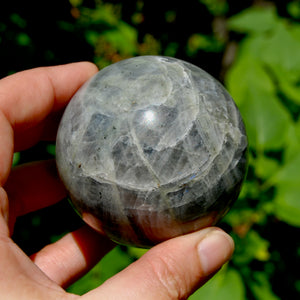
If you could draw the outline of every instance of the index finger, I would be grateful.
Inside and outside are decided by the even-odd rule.
[[[20,72],[5,78],[0,81],[0,110],[4,113],[8,120],[15,130],[19,130],[31,126],[38,123],[46,117],[51,112],[59,109],[65,106],[68,101],[81,85],[90,77],[97,72],[97,68],[94,64],[86,62],[82,62],[52,67],[43,67]]]
[[[87,79],[97,72],[97,68],[94,64],[86,62],[82,62],[59,66],[38,68],[17,73],[0,80],[0,146],[0,177],[0,184],[3,185],[7,178],[10,168],[12,159],[14,143],[18,143],[14,139],[12,133],[14,130],[14,136],[17,137],[22,133],[36,126],[43,121],[50,113],[62,109],[77,90]]]

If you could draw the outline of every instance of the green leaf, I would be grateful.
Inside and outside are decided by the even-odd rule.
[[[262,272],[254,272],[254,276],[255,280],[250,282],[249,285],[252,291],[255,296],[255,299],[260,300],[281,300],[272,292],[272,287],[268,279],[266,274]]]
[[[300,60],[299,50],[300,46],[300,38],[298,38],[298,31],[292,31],[286,22],[282,21],[276,25],[276,30],[273,30],[271,35],[267,36],[265,42],[264,50],[261,54],[261,59],[269,65],[274,67],[279,65],[287,71],[292,72],[290,71],[296,72],[299,76]]]
[[[284,157],[284,162],[287,163],[290,161],[291,161],[297,157],[300,152],[300,118],[297,123],[290,126],[289,131],[287,137],[287,141],[285,146]]]
[[[236,249],[235,253],[233,257],[233,261],[238,265],[245,265],[249,264],[253,260],[266,261],[269,259],[270,255],[268,248],[269,248],[269,242],[261,237],[255,230],[250,230],[247,234],[243,239],[236,239]]]
[[[295,158],[289,161],[289,162],[284,164],[283,166],[270,180],[274,183],[278,185],[287,185],[287,184],[296,186],[300,185],[300,154],[299,152],[298,155],[294,157]],[[299,187],[299,192],[300,190],[300,186]]]
[[[255,160],[253,160],[254,165],[254,169],[257,176],[262,179],[267,179],[271,177],[275,173],[276,173],[279,168],[279,164],[278,161],[272,158],[267,157],[263,155],[259,155]]]
[[[226,81],[229,91],[235,100],[240,110],[246,126],[250,146],[261,150],[272,150],[279,149],[284,144],[290,124],[291,120],[290,116],[288,112],[276,96],[274,85],[267,73],[257,59],[245,52],[240,55],[238,60],[227,75]]]
[[[228,24],[229,29],[239,32],[248,33],[259,33],[268,31],[272,29],[276,25],[277,19],[276,12],[274,8],[265,8],[253,6],[249,8],[234,16],[229,19]]]
[[[88,43],[94,47],[95,47],[99,39],[100,35],[99,33],[93,30],[87,30],[85,34],[85,37]]]
[[[245,180],[242,186],[242,188],[239,197],[238,203],[241,203],[241,200],[247,198],[253,199],[257,199],[258,198],[260,194],[259,185],[257,181],[251,180]],[[245,205],[248,206],[248,204]]]
[[[300,5],[299,1],[295,0],[297,1],[293,1],[289,3],[287,3],[287,10],[290,15],[294,18],[300,18]]]
[[[103,33],[103,35],[108,42],[112,44],[115,48],[123,54],[128,55],[134,55],[137,51],[137,32],[135,28],[131,26],[124,22],[120,22],[116,29],[107,31]]]
[[[15,166],[19,163],[20,159],[20,152],[15,152],[13,156],[13,159],[12,166]]]
[[[165,56],[175,56],[177,51],[179,47],[179,44],[178,43],[170,42],[169,44],[165,46],[164,53]]]
[[[225,267],[218,273],[202,287],[191,296],[188,300],[204,300],[202,299],[209,300],[242,300],[246,299],[245,294],[245,289],[240,273],[234,269]]]
[[[24,29],[27,25],[27,20],[23,18],[18,14],[16,13],[14,13],[10,15],[10,20],[15,24],[19,26],[19,27]]]
[[[20,46],[29,46],[31,43],[31,38],[25,33],[20,33],[16,36],[17,42]]]
[[[233,65],[226,75],[225,82],[226,85],[238,106],[242,105],[245,102],[247,102],[247,94],[253,89],[257,89],[263,90],[271,94],[275,92],[274,84],[269,76],[265,70],[261,65],[255,55],[254,51],[258,50],[259,53],[261,50],[261,39],[252,38],[243,43],[239,51],[238,58]]]
[[[280,90],[285,94],[287,98],[291,100],[297,104],[300,105],[300,87],[299,87],[297,82],[293,81],[293,79],[289,78],[290,76],[289,72],[282,70],[281,72],[277,74],[278,85]],[[300,71],[299,74],[300,76]]]
[[[300,227],[300,203],[299,199],[300,191],[300,181],[298,187],[291,185],[280,185],[277,189],[277,194],[274,201],[274,212],[277,217],[283,221],[293,226]]]
[[[144,255],[148,250],[148,249],[139,248],[133,247],[128,247],[128,254],[132,257],[136,258],[137,259]]]
[[[69,0],[70,4],[74,7],[77,7],[81,5],[83,1],[84,0]]]
[[[194,55],[200,50],[206,51],[209,52],[219,52],[224,49],[224,43],[212,35],[206,35],[197,33],[190,36],[190,37],[188,41],[187,48],[187,52],[189,56],[193,56]]]
[[[104,3],[94,8],[96,9],[92,9],[85,7],[81,8],[81,22],[86,24],[89,26],[92,24],[100,25],[104,24],[107,26],[114,27],[118,25],[119,19],[114,10],[112,5],[106,3],[105,5]]]
[[[46,147],[47,152],[51,155],[54,156],[55,156],[56,152],[56,148],[55,144],[53,144],[49,143]]]
[[[199,0],[199,2],[205,5],[210,13],[215,16],[218,16],[226,14],[229,8],[227,1],[213,0]]]
[[[274,212],[277,217],[291,225],[300,227],[300,203],[299,199],[300,191],[300,153],[299,153],[283,165],[283,167],[269,180],[272,184],[276,185],[276,195],[274,201]]]

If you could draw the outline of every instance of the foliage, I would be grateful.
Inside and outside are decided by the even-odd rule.
[[[246,125],[249,141],[249,170],[238,201],[220,224],[235,240],[236,250],[232,259],[216,276],[189,299],[271,299],[298,299],[300,292],[300,283],[298,270],[300,250],[299,230],[300,224],[300,42],[300,0],[286,1],[191,0],[187,3],[177,4],[170,0],[160,2],[139,0],[133,1],[67,0],[63,1],[54,0],[48,8],[52,18],[45,15],[38,16],[28,4],[15,7],[11,6],[5,14],[0,12],[0,56],[2,60],[1,76],[26,68],[42,65],[47,65],[79,60],[92,60],[101,68],[125,58],[138,55],[168,55],[187,60],[201,67],[224,82],[240,110]],[[45,244],[58,238],[66,231],[81,225],[74,215],[67,219],[70,212],[66,202],[60,207],[62,217],[55,215],[57,225],[49,229],[47,225],[53,216],[48,210],[19,220],[14,238],[29,254],[43,246],[32,241],[42,238]],[[110,253],[88,274],[68,289],[74,293],[81,294],[97,286],[142,255],[146,250],[134,248],[118,247]],[[14,164],[53,157],[56,146],[48,143],[41,143],[34,148],[14,155]]]
[[[299,63],[300,35],[300,25],[278,16],[275,7],[264,8],[258,7],[251,7],[229,19],[228,24],[230,30],[244,34],[243,38],[240,42],[238,54],[234,64],[226,75],[226,84],[241,111],[247,129],[250,149],[249,154],[249,175],[240,198],[240,206],[244,203],[244,208],[236,207],[226,219],[237,234],[237,250],[236,255],[233,259],[233,264],[240,270],[246,285],[256,299],[277,299],[272,289],[272,280],[281,254],[271,247],[271,242],[265,234],[266,227],[272,227],[277,222],[284,222],[292,226],[300,227],[300,205],[299,196],[300,192],[299,119],[300,114],[299,89],[300,67]],[[256,260],[260,261],[264,272],[258,271],[245,266]],[[238,227],[246,226],[246,232],[240,233]],[[297,260],[295,252],[291,251],[292,258]],[[291,288],[296,289],[295,278]],[[248,225],[244,213],[248,215]],[[251,205],[251,201],[255,201],[255,206]],[[253,206],[252,212],[248,211]]]
[[[245,299],[245,288],[243,284],[242,279],[239,273],[235,269],[225,266],[214,278],[214,279],[209,281],[204,287],[200,289],[190,297],[190,300],[205,299],[221,300],[228,299],[241,300]]]
[[[276,16],[274,9],[262,9],[252,8],[229,20],[229,26],[233,29],[249,33],[240,46],[239,56],[227,76],[227,84],[230,92],[236,100],[246,124],[251,150],[250,166],[255,172],[256,180],[260,178],[260,185],[263,190],[271,189],[272,185],[276,187],[274,198],[268,208],[277,217],[292,225],[300,226],[300,202],[296,196],[299,192],[300,175],[299,171],[300,165],[299,147],[300,143],[298,136],[300,107],[299,97],[300,59],[298,52],[300,48],[300,27]],[[272,151],[281,152],[282,158],[280,162],[270,155]],[[255,26],[251,27],[255,20],[259,20]]]

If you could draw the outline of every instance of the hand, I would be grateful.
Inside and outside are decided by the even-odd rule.
[[[84,274],[108,252],[114,245],[109,239],[96,233],[86,226],[65,236],[55,243],[47,246],[30,258],[10,239],[16,217],[53,204],[66,197],[66,192],[59,180],[55,170],[55,163],[51,161],[33,163],[18,167],[11,171],[13,152],[29,148],[41,139],[54,139],[62,110],[75,92],[90,76],[97,72],[97,68],[91,63],[77,63],[63,66],[35,69],[18,73],[0,80],[0,234],[0,283],[1,299],[75,299],[79,296],[66,293],[63,288]],[[142,257],[120,273],[108,280],[104,284],[84,295],[82,299],[184,299],[203,284],[231,257],[234,246],[231,238],[219,228],[207,228],[197,232],[169,240],[154,247]]]

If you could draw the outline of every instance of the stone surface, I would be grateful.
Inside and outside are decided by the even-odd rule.
[[[91,79],[76,93],[66,109],[60,125],[57,137],[57,165],[62,180],[69,191],[72,202],[87,223],[100,232],[104,232],[112,239],[122,244],[129,244],[142,247],[148,247],[169,238],[215,224],[228,210],[237,197],[245,174],[247,141],[244,126],[237,108],[229,95],[220,83],[198,67],[177,59],[157,56],[144,56],[121,61],[102,70]]]

